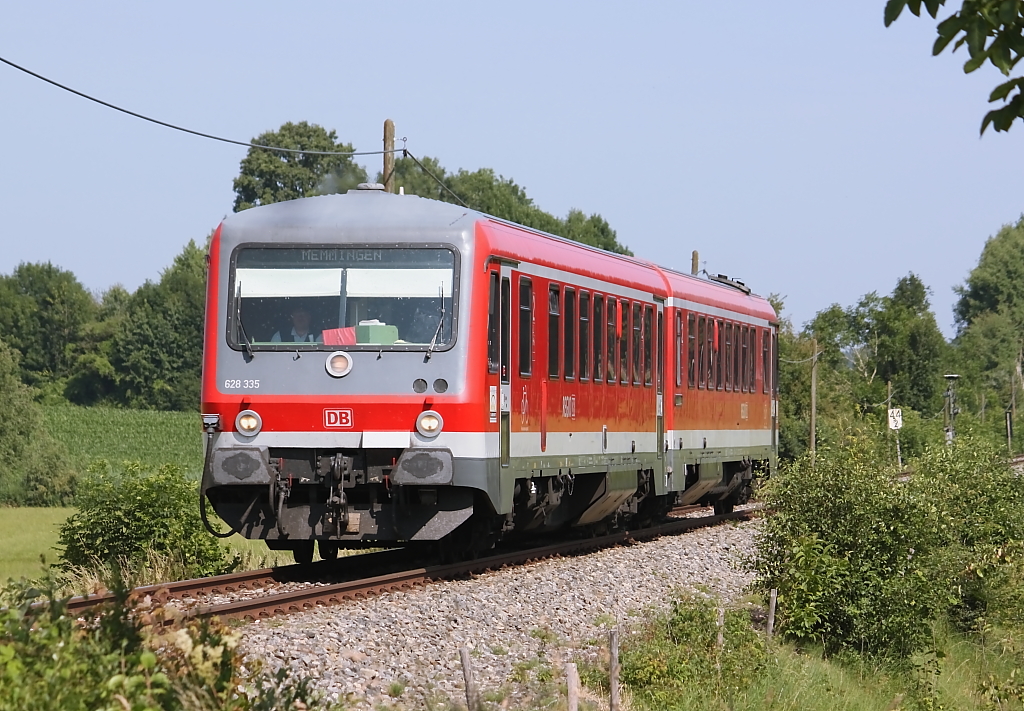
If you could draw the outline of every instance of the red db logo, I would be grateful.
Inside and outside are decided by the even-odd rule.
[[[350,409],[324,409],[324,426],[327,428],[353,428],[353,411]]]

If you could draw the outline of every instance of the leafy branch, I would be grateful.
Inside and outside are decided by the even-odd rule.
[[[969,57],[964,66],[964,73],[972,73],[989,61],[1007,78],[1024,55],[1024,11],[1021,0],[963,0],[960,10],[939,22],[937,29],[938,36],[933,46],[933,55],[938,55],[952,43],[954,52],[966,44]],[[990,110],[983,119],[980,131],[982,135],[990,125],[997,131],[1007,131],[1016,119],[1024,117],[1024,77],[1015,77],[993,88],[988,103],[1003,102],[1001,107]],[[920,16],[922,8],[935,20],[946,0],[888,0],[884,12],[885,27],[890,26],[901,14],[905,7],[916,16]]]

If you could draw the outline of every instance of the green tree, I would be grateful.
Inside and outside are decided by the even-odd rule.
[[[346,155],[321,155],[313,152],[353,152],[353,145],[338,142],[335,130],[329,131],[318,125],[305,122],[293,123],[287,122],[276,131],[268,131],[252,139],[255,144],[306,151],[311,153],[285,153],[258,148],[250,148],[241,163],[239,176],[234,180],[235,199],[233,211],[238,212],[252,207],[319,194],[342,192],[366,180],[365,170]]]
[[[119,401],[129,406],[144,409],[191,410],[198,408],[202,355],[206,275],[205,252],[191,240],[163,273],[159,283],[147,282],[136,291],[125,305],[112,345],[110,362],[116,374]]]
[[[132,296],[122,285],[115,285],[103,293],[96,318],[85,325],[75,355],[74,366],[64,388],[64,396],[71,402],[82,405],[113,404],[117,402],[118,374],[112,363],[115,336],[120,328]]]
[[[42,409],[34,399],[32,390],[21,381],[17,352],[0,340],[0,403],[0,460],[5,464],[0,470],[0,504],[20,504],[45,505],[69,503],[74,493],[74,475],[69,466],[63,448],[49,436],[45,428]]]
[[[981,313],[1005,313],[1019,329],[1024,329],[1024,215],[1015,224],[1003,226],[996,235],[986,241],[976,267],[971,270],[964,285],[956,288],[959,298],[954,308],[954,312],[959,329],[963,332]]]
[[[969,74],[989,62],[1008,78],[1024,53],[1024,5],[1018,0],[962,0],[960,9],[941,21],[937,27],[938,36],[932,48],[933,55],[938,55],[952,43],[954,51],[965,45],[969,56],[964,65],[964,72]],[[1016,119],[1024,116],[1024,97],[1021,92],[1024,87],[1024,77],[1014,77],[994,88],[989,97],[989,103],[1003,101],[1002,107],[987,112],[981,124],[981,134],[990,124],[998,131],[1007,131]],[[920,16],[922,8],[935,20],[946,0],[888,0],[884,12],[884,22],[887,27],[893,23],[906,7],[916,16]]]
[[[891,295],[881,297],[873,292],[863,296],[856,306],[847,309],[834,305],[818,313],[808,327],[808,334],[817,338],[823,351],[821,363],[827,369],[826,380],[834,373],[849,380],[848,391],[861,408],[870,408],[885,400],[886,382],[893,382],[894,402],[921,412],[931,412],[938,407],[942,365],[947,354],[945,342],[927,298],[927,286],[912,272],[898,281]]]
[[[95,316],[98,307],[94,298],[70,271],[63,270],[48,262],[39,264],[21,263],[10,276],[0,276],[0,336],[19,352],[23,379],[29,384],[41,386],[51,381],[66,377],[70,372],[75,350],[86,326]]]
[[[630,255],[629,249],[619,243],[615,232],[604,218],[597,214],[587,216],[580,210],[572,209],[564,220],[539,209],[523,188],[513,180],[496,174],[492,169],[486,168],[473,171],[460,170],[452,174],[446,172],[437,159],[427,157],[421,160],[429,175],[410,158],[397,158],[394,179],[396,189],[402,187],[406,193],[457,204],[463,203],[475,210],[503,219],[610,251]]]

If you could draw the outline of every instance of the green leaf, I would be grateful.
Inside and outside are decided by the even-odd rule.
[[[1018,18],[1018,2],[1015,0],[1004,0],[999,9],[999,19],[1002,24],[1007,25],[1012,23]]]
[[[925,0],[925,5],[928,12],[931,17],[935,18],[937,14],[940,7],[944,4],[944,0]]]
[[[987,24],[981,17],[975,17],[969,24],[967,28],[967,44],[972,58],[985,51],[985,43],[987,36]]]
[[[956,34],[952,34],[948,36],[942,36],[941,33],[933,45],[932,51],[934,56],[936,56],[942,52],[954,38]]]
[[[987,58],[987,53],[983,52],[973,56],[964,64],[964,73],[970,73],[976,70],[983,65]]]
[[[884,14],[884,23],[886,27],[890,26],[899,16],[907,3],[907,0],[888,0],[885,7]]]
[[[991,92],[989,101],[992,102],[1005,99],[1014,88],[1019,86],[1024,79],[1020,78],[1016,78],[999,85]]]

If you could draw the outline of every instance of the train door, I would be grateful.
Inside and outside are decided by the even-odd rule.
[[[655,340],[656,398],[656,415],[657,459],[661,468],[664,468],[665,440],[664,407],[665,359],[665,338],[664,301],[656,298],[656,333]]]
[[[510,465],[510,407],[511,395],[510,391],[511,315],[511,290],[509,269],[506,265],[489,271],[488,344],[488,371],[489,415],[491,424],[497,423],[499,431],[499,457],[502,468]]]
[[[500,294],[499,301],[501,320],[500,347],[500,422],[499,426],[500,436],[500,463],[502,467],[508,467],[510,462],[511,382],[510,378],[511,368],[511,268],[506,265],[501,267],[500,278]]]

